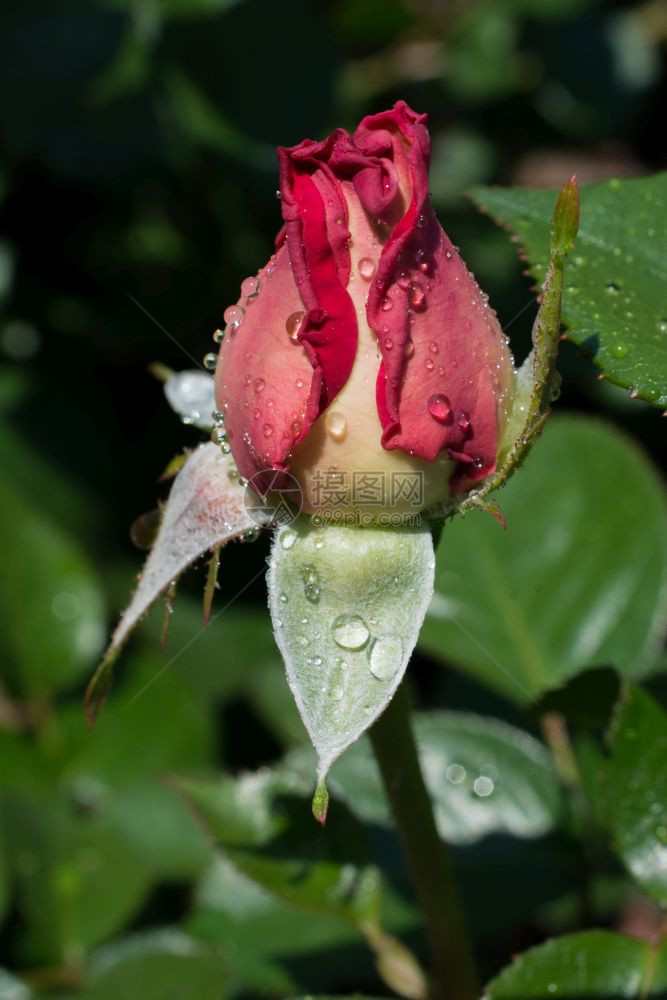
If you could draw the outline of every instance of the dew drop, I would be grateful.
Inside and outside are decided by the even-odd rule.
[[[221,343],[224,337],[224,331],[218,327],[213,333],[212,337],[213,341],[217,344]]]
[[[385,297],[382,302],[381,307],[382,311],[390,311],[393,307],[393,301],[389,297]]]
[[[617,294],[620,290],[620,285],[615,282],[608,282],[605,287],[608,294]]]
[[[265,380],[262,378],[257,378],[254,382],[254,388],[257,393],[261,393],[265,387]]]
[[[442,394],[436,394],[429,398],[427,406],[430,415],[437,421],[444,424],[449,419],[451,412],[451,406],[448,397]]]
[[[241,284],[240,289],[243,296],[249,299],[255,297],[259,294],[260,280],[256,277],[246,277]]]
[[[332,628],[334,641],[342,648],[353,650],[362,649],[366,644],[370,636],[369,628],[361,617],[354,615],[341,615],[334,622]]]
[[[425,292],[419,283],[412,283],[409,290],[408,297],[411,306],[416,309],[420,309],[424,307],[426,300]]]
[[[401,289],[405,290],[409,289],[411,283],[409,275],[405,272],[400,272],[402,273],[398,276],[397,283]]]
[[[370,281],[374,276],[376,269],[376,263],[369,257],[363,257],[358,262],[358,270],[361,277],[366,281]]]
[[[298,311],[289,315],[286,321],[285,326],[288,335],[293,342],[297,343],[300,326],[304,316],[304,311]]]
[[[476,456],[473,460],[472,465],[475,470],[480,471],[484,466],[485,462],[483,456]]]
[[[301,572],[304,585],[304,593],[307,600],[311,603],[315,604],[319,602],[321,593],[321,583],[318,572],[314,566],[310,564],[306,564],[302,568]]]
[[[462,410],[457,414],[457,424],[461,430],[465,432],[469,429],[470,425],[470,416],[466,411]]]
[[[266,438],[268,438],[272,436],[274,432],[274,429],[273,425],[269,423],[265,423],[263,426],[263,433]]]
[[[464,766],[458,763],[452,763],[447,768],[446,773],[446,777],[449,782],[453,784],[460,784],[465,780],[466,774],[466,770]]]
[[[615,358],[619,359],[623,359],[628,355],[629,351],[628,346],[622,343],[617,343],[612,346],[612,353]]]
[[[427,222],[425,215],[421,214],[423,215],[420,215],[417,221],[417,227],[421,229],[423,229],[426,225],[426,220]]]
[[[280,543],[283,549],[288,550],[293,546],[297,538],[297,532],[290,528],[286,528],[280,535]],[[283,603],[287,603],[287,596],[282,593],[280,598]]]
[[[335,441],[343,441],[347,434],[347,422],[345,417],[341,413],[334,411],[329,411],[325,418],[325,425],[328,435]]]
[[[429,348],[430,352],[434,354],[438,354],[439,350],[437,343],[434,341],[430,343]]]
[[[224,310],[223,317],[225,323],[234,329],[237,329],[242,323],[245,315],[245,311],[241,306],[235,305],[231,305]]]
[[[205,368],[210,371],[214,370],[216,366],[217,362],[217,355],[211,352],[206,354],[203,359],[203,363]]]
[[[411,358],[415,352],[414,342],[409,336],[405,342],[404,353],[404,357],[407,359]]]
[[[369,668],[374,677],[382,681],[390,680],[398,671],[402,663],[403,655],[402,644],[399,637],[390,635],[378,637],[373,643],[369,651]]]
[[[297,378],[295,381],[295,386],[300,389],[304,387],[304,382],[301,378]]]
[[[432,359],[428,358],[427,360],[426,358],[425,366],[428,371],[432,371],[434,367],[434,363]]]
[[[490,796],[493,792],[495,787],[494,782],[489,776],[481,775],[476,778],[473,784],[473,790],[475,794],[482,798]]]
[[[390,338],[385,338],[384,342],[384,346],[386,350],[391,350],[393,347],[393,340]]]

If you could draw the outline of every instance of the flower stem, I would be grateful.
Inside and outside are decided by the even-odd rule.
[[[406,685],[402,683],[387,708],[370,730],[372,744],[415,886],[417,897],[424,915],[432,969],[431,1000],[474,1000],[478,997],[477,974],[464,917],[459,901],[449,853],[437,830],[430,797],[424,782],[410,721],[410,707]]]

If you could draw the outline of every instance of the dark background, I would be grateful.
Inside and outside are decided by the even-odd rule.
[[[210,337],[243,280],[267,260],[280,221],[274,146],[319,137],[403,98],[418,111],[428,111],[433,141],[432,198],[443,225],[488,293],[522,360],[535,310],[521,311],[533,294],[508,236],[463,199],[464,190],[477,182],[557,187],[576,169],[580,182],[654,172],[665,167],[665,7],[659,1],[606,3],[589,0],[339,0],[332,2],[249,0],[110,0],[106,2],[5,2],[0,7],[0,384],[2,474],[12,491],[0,513],[8,537],[25,509],[74,546],[97,604],[87,649],[58,682],[40,662],[39,646],[58,623],[32,601],[29,582],[18,601],[12,584],[3,597],[8,627],[0,642],[0,731],[42,748],[51,782],[44,817],[65,787],[72,738],[79,747],[80,697],[106,633],[126,600],[143,556],[130,543],[128,526],[166,492],[155,480],[172,456],[200,438],[168,411],[160,385],[146,370],[154,360],[181,369],[213,348]],[[221,642],[212,631],[183,654],[172,672],[198,702],[190,740],[154,768],[251,768],[274,759],[296,731],[274,656],[259,693],[247,681],[259,658],[245,649],[243,616]],[[560,365],[565,381],[559,407],[603,412],[654,451],[660,427],[654,410],[595,378],[596,369],[565,344]],[[126,927],[179,920],[188,909],[195,862],[167,866],[127,912]],[[411,670],[419,702],[493,710],[510,719],[512,710],[457,676],[417,656]],[[24,946],[25,914],[16,904],[7,912],[0,936],[9,966],[56,964],[59,955],[37,934]],[[261,569],[268,549],[265,540],[225,551],[218,608]],[[191,575],[173,619],[172,652],[196,632],[202,575]],[[149,677],[167,661],[157,648],[158,611],[120,669],[121,686],[136,663]],[[126,767],[135,766],[146,746],[182,723],[162,708],[159,679],[151,694],[153,709]],[[57,574],[50,582],[36,543],[21,565],[29,579],[31,563],[45,592],[61,590]],[[234,613],[266,607],[261,577],[237,602]],[[21,665],[18,632],[33,634],[36,668]],[[8,735],[3,775],[6,785],[15,762]],[[524,927],[514,944],[528,944],[538,932]],[[117,740],[125,741],[128,721],[118,724]],[[497,960],[493,947],[486,961],[492,970]]]

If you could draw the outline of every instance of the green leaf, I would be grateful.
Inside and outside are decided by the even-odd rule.
[[[287,677],[302,718],[318,756],[318,779],[323,780],[332,762],[368,728],[387,705],[400,682],[417,639],[426,608],[432,594],[433,548],[430,531],[426,526],[417,530],[330,526],[319,531],[303,519],[277,534],[272,548],[268,576],[269,604],[277,643],[285,662]]]
[[[557,823],[562,806],[558,782],[546,748],[527,733],[499,720],[465,713],[437,712],[414,716],[416,739],[426,782],[432,797],[439,831],[448,842],[461,844],[472,843],[491,833],[506,833],[521,837],[540,837]],[[366,822],[387,824],[391,822],[378,770],[368,742],[364,740],[348,751],[333,767],[330,779],[332,792]]]
[[[62,801],[48,795],[32,796],[13,794],[3,801],[3,819],[8,855],[15,883],[17,901],[25,927],[18,944],[18,957],[23,964],[78,962],[85,952],[112,934],[134,915],[145,898],[150,879],[144,860],[135,849],[114,830],[97,821],[74,815]]]
[[[320,912],[314,920],[312,913],[286,903],[239,871],[224,856],[217,856],[197,886],[193,913],[188,922],[187,930],[196,936],[225,947],[235,971],[241,976],[246,990],[254,987],[258,992],[262,986],[281,996],[299,988],[300,983],[294,969],[294,963],[284,961],[298,957],[318,955],[318,972],[328,965],[333,974],[339,949],[345,947],[347,955],[355,945],[365,960],[365,970],[370,966],[357,931],[337,918]],[[330,952],[334,960],[325,957]],[[327,982],[325,971],[322,982]]]
[[[176,929],[163,929],[141,933],[106,946],[91,957],[84,987],[77,995],[82,1000],[155,1000],[181,1000],[185,997],[195,997],[199,1000],[218,1000],[227,995],[226,988],[228,980],[226,961],[217,950],[196,940]]]
[[[183,778],[177,780],[174,785],[185,797],[210,833],[239,870],[263,887],[288,903],[333,916],[357,927],[377,922],[379,908],[379,874],[375,868],[364,863],[363,832],[342,810],[337,810],[333,825],[323,837],[315,833],[311,818],[303,807],[303,799],[294,797],[295,790],[302,795],[305,790],[300,780],[271,772],[267,769],[232,780],[227,778],[215,783]],[[357,842],[357,847],[344,863],[337,859],[341,838],[351,845]]]
[[[667,906],[667,768],[667,715],[647,693],[634,685],[628,685],[619,705],[610,733],[610,758],[603,765],[600,793],[603,811],[615,848],[627,867],[644,891],[663,906]]]
[[[552,417],[521,472],[510,481],[498,498],[509,527],[503,532],[495,521],[480,511],[446,525],[437,552],[436,591],[420,637],[421,648],[470,673],[517,702],[527,702],[591,665],[612,665],[634,680],[645,675],[656,660],[667,610],[667,520],[663,490],[652,466],[631,442],[610,427],[585,417]]]
[[[649,943],[606,931],[585,931],[549,941],[522,954],[488,985],[484,995],[487,1000],[539,1000],[549,997],[565,1000],[632,998],[662,997],[667,987],[667,947],[655,948]]]
[[[185,676],[172,670],[164,671],[162,658],[156,650],[150,655],[133,653],[128,659],[128,673],[93,730],[87,731],[80,704],[69,705],[61,715],[64,759],[59,783],[78,806],[90,810],[142,854],[147,871],[154,876],[177,878],[199,873],[207,862],[210,851],[203,834],[185,805],[166,784],[164,776],[176,770],[208,768],[213,752],[213,730],[211,713],[202,696],[188,687]]]
[[[566,263],[563,317],[571,339],[585,350],[610,380],[662,409],[667,406],[667,305],[664,294],[667,254],[667,172],[639,179],[609,181],[584,187],[581,191],[581,221],[575,252]],[[474,201],[515,233],[523,246],[535,278],[540,282],[546,273],[549,224],[555,192],[523,188],[507,189],[478,187],[471,192]]]
[[[0,548],[2,552],[3,570],[0,580],[0,615],[3,625],[0,641],[4,678],[13,691],[28,697],[42,697],[75,681],[90,668],[91,660],[99,653],[104,637],[105,624],[97,579],[87,558],[74,539],[44,512],[4,481],[0,485]]]
[[[10,891],[9,880],[9,875],[7,867],[3,839],[1,829],[0,831],[0,925],[2,924],[9,902]]]

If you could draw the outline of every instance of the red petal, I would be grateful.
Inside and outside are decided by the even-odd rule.
[[[383,249],[367,305],[368,322],[377,334],[383,360],[377,383],[378,412],[383,428],[382,444],[386,449],[399,449],[432,462],[443,450],[460,463],[451,482],[452,490],[462,490],[495,469],[499,437],[499,409],[507,392],[513,367],[501,329],[475,281],[440,226],[428,202],[429,140],[423,117],[415,114],[401,101],[392,110],[363,120],[355,135],[355,142],[367,149],[388,149],[387,136],[391,129],[393,159],[409,202]],[[446,400],[451,410],[447,418],[433,416],[428,406],[433,397]]]
[[[305,436],[312,422],[309,416],[309,396],[312,392],[311,383],[317,385],[318,373],[313,370],[303,347],[291,340],[286,328],[288,318],[304,310],[292,276],[287,248],[283,246],[259,274],[259,293],[256,298],[239,300],[239,304],[245,313],[238,329],[228,328],[222,343],[216,375],[216,396],[218,408],[225,414],[225,424],[235,461],[242,476],[249,478],[266,468],[283,468],[295,442]]]
[[[287,244],[293,273],[306,313],[300,336],[315,371],[308,413],[311,422],[326,408],[346,383],[353,364],[357,346],[357,322],[353,304],[346,290],[350,274],[348,215],[345,199],[330,163],[335,157],[337,149],[350,147],[351,141],[345,132],[339,130],[323,142],[317,143],[307,140],[292,149],[279,149],[283,217],[286,224]]]

